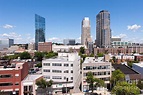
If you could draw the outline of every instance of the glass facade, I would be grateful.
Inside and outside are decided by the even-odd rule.
[[[38,43],[41,42],[45,42],[45,18],[42,17],[36,14],[35,15],[35,49],[38,50]]]
[[[96,17],[96,41],[97,47],[101,47],[99,48],[106,47],[110,47],[111,45],[111,36],[110,21],[110,15],[108,11],[104,10],[100,11],[100,12]]]

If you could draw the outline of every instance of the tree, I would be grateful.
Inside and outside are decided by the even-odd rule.
[[[47,58],[51,58],[58,55],[58,53],[56,53],[52,51],[50,52],[46,55],[44,56]]]
[[[92,53],[88,56],[90,57],[94,57],[94,54]]]
[[[113,56],[112,59],[114,63],[116,63],[116,59],[117,60],[115,56]]]
[[[42,63],[40,63],[42,62],[38,63],[34,66],[40,68],[42,67]]]
[[[53,81],[51,80],[47,82],[46,80],[42,78],[43,79],[41,79],[37,81],[36,80],[36,84],[39,88],[46,89],[47,87],[51,87],[53,83]]]
[[[133,61],[127,60],[127,65],[132,68],[133,63],[139,63],[139,61]]]
[[[83,54],[85,53],[85,48],[84,47],[80,47],[80,53]]]
[[[19,55],[21,59],[30,59],[31,57],[31,55],[27,52],[22,52],[24,53],[20,53]]]
[[[94,85],[95,86],[104,86],[104,81],[94,77],[93,73],[92,72],[88,72],[87,75],[86,82],[89,83],[89,87],[91,88],[93,94]]]
[[[36,52],[35,51],[34,56],[37,60],[38,61],[42,61],[43,57],[44,57],[44,53],[40,52]]]
[[[116,94],[117,95],[139,95],[140,94],[140,90],[135,84],[131,84],[124,81],[120,82],[119,82],[115,85],[117,86],[114,86],[113,90],[112,88],[112,93]]]
[[[139,80],[137,84],[137,88],[138,87],[141,89],[143,89],[143,80]]]
[[[113,70],[110,82],[114,85],[112,86],[116,85],[116,83],[120,81],[124,81],[125,77],[125,76],[123,72],[122,73],[119,69],[114,71]]]
[[[97,56],[99,57],[103,57],[105,55],[102,53],[98,53]]]
[[[48,91],[48,93],[52,91],[51,87],[53,83],[53,81],[52,80],[48,81],[46,81],[46,80],[42,78],[43,79],[41,79],[37,81],[36,80],[36,84],[38,87],[37,92],[41,91],[40,92],[40,95],[44,95],[42,94],[46,95],[44,94],[47,93]]]

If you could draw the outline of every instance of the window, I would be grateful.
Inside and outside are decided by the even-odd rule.
[[[24,91],[27,91],[28,89],[28,87],[26,86],[24,86]]]
[[[50,66],[50,63],[43,63],[44,66]]]
[[[68,64],[64,64],[65,67],[68,67],[70,65]]]
[[[14,84],[10,83],[0,83],[0,86],[12,86]]]
[[[50,70],[48,69],[43,69],[43,72],[50,72]]]
[[[44,76],[45,79],[50,79],[50,76]]]
[[[71,64],[71,67],[73,67],[73,64]]]
[[[52,70],[53,73],[62,73],[62,71],[60,70]]]
[[[71,77],[71,80],[73,80],[73,77]]]
[[[11,75],[0,75],[0,78],[11,78],[13,76]]]
[[[62,64],[60,63],[52,63],[52,66],[62,66]]]
[[[16,82],[15,85],[19,85],[19,82]]]
[[[62,79],[62,77],[60,76],[52,76],[52,79]]]
[[[31,86],[29,86],[29,91],[33,91],[33,87]]]
[[[73,73],[73,70],[71,70],[71,73]]]
[[[63,72],[65,73],[69,73],[69,71],[67,70],[65,71]]]
[[[64,80],[66,80],[66,77],[64,77]]]

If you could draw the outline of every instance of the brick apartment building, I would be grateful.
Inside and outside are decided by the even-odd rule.
[[[13,63],[10,65],[4,66],[0,66],[0,91],[1,91],[0,93],[4,93],[4,95],[22,95],[20,94],[21,92],[21,82],[28,74],[29,67],[27,62],[21,62],[19,63]]]
[[[134,52],[137,53],[143,53],[143,47],[141,46],[139,47],[134,47],[120,48],[94,48],[94,54],[101,53],[106,53],[117,54],[122,53],[126,54],[130,54]]]
[[[43,52],[48,52],[52,51],[52,42],[39,42],[38,45],[38,51]]]

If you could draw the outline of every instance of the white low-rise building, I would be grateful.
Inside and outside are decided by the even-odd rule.
[[[43,75],[28,75],[21,83],[21,94],[19,95],[37,95],[36,92],[36,91],[38,87],[36,84],[36,81],[44,77],[41,76]]]
[[[104,63],[103,58],[99,58],[97,59],[93,57],[86,57],[86,58],[82,65],[82,91],[85,92],[89,90],[89,85],[86,81],[86,77],[88,72],[92,72],[95,78],[99,78],[105,81],[105,84],[109,84],[110,83],[111,71],[111,67],[112,67],[110,62],[105,62]]]
[[[80,49],[80,47],[85,47],[83,48],[87,49],[85,45],[57,45],[53,44],[52,47],[52,51],[56,52],[61,51],[67,51],[67,52],[71,49]]]
[[[54,58],[46,59],[42,61],[42,73],[44,77],[47,81],[52,80],[53,80],[54,84],[53,82],[52,88],[56,89],[60,89],[64,87],[71,87],[71,88],[73,87],[74,89],[78,88],[80,81],[80,55],[79,57],[78,53],[58,53],[58,57]]]

